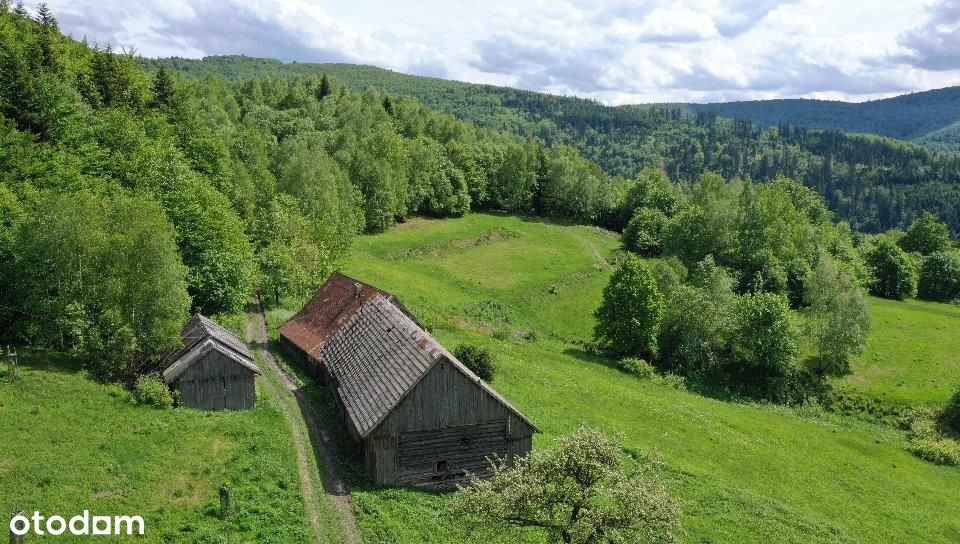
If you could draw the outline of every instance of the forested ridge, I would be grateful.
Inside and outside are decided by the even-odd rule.
[[[855,213],[862,202],[843,196],[848,187],[835,175],[846,168],[863,193],[915,186],[898,165],[951,181],[958,173],[953,159],[891,140],[783,127],[764,133],[750,123],[703,115],[688,119],[679,109],[605,107],[593,102],[515,91],[507,102],[489,101],[496,115],[473,122],[434,110],[401,93],[354,82],[355,92],[338,76],[358,68],[336,65],[328,72],[270,73],[280,63],[231,58],[185,63],[206,72],[210,61],[234,67],[185,79],[165,62],[148,62],[129,52],[78,42],[60,33],[55,16],[43,5],[35,15],[5,5],[0,18],[0,149],[0,334],[5,340],[71,351],[105,379],[129,379],[146,370],[177,340],[177,331],[191,310],[210,314],[239,310],[256,289],[275,301],[309,297],[350,248],[351,238],[360,232],[380,232],[412,215],[452,218],[476,209],[528,214],[623,231],[626,248],[645,255],[668,255],[686,270],[723,268],[730,278],[718,282],[737,294],[770,293],[787,298],[794,309],[806,306],[805,289],[826,255],[839,266],[850,287],[868,286],[883,297],[904,298],[916,293],[919,258],[953,248],[949,233],[934,215],[925,215],[905,234],[864,241],[826,208]],[[871,200],[877,228],[914,211]],[[619,175],[600,168],[627,151],[641,154]],[[931,298],[955,299],[955,286],[928,283]],[[833,162],[832,153],[845,153],[873,162]],[[607,143],[643,136],[644,145],[613,147]],[[551,113],[567,128],[544,117],[533,123],[533,111]],[[448,82],[425,80],[427,89],[447,89]],[[462,94],[465,104],[493,95]],[[946,257],[934,265],[953,270],[954,260]],[[600,143],[586,147],[576,133]],[[390,73],[363,67],[376,76]]]
[[[348,248],[355,233],[381,231],[413,214],[442,217],[462,215],[472,209],[506,210],[622,229],[633,213],[626,195],[635,181],[608,176],[574,149],[489,129],[429,109],[414,100],[374,90],[354,93],[330,77],[262,78],[233,83],[219,76],[187,81],[167,68],[148,73],[137,54],[77,41],[61,34],[56,18],[43,4],[36,13],[0,2],[0,329],[4,341],[72,352],[104,380],[130,379],[147,370],[177,341],[179,329],[191,310],[211,314],[239,310],[257,287],[270,299],[303,298],[313,293]]]
[[[739,101],[707,104],[689,104],[690,108],[696,111],[712,111],[724,116],[734,118],[749,118],[762,127],[772,127],[784,122],[810,128],[841,130],[847,132],[869,133],[904,140],[914,140],[960,121],[960,87],[947,87],[926,91],[906,94],[889,98],[856,103],[830,100],[802,99],[782,99]]]
[[[276,60],[229,56],[197,60],[173,58],[156,61],[194,78],[215,74],[238,80],[262,76],[291,77],[329,73],[355,90],[374,88],[391,93],[415,97],[426,105],[486,127],[534,138],[548,144],[563,143],[574,147],[609,174],[632,178],[644,167],[662,165],[674,181],[690,184],[708,170],[729,178],[768,180],[781,174],[802,181],[825,196],[829,207],[859,230],[874,231],[907,226],[924,211],[932,211],[948,222],[954,232],[960,231],[960,157],[938,153],[921,146],[872,135],[804,128],[800,118],[793,124],[762,118],[759,124],[743,119],[727,119],[693,105],[637,106],[609,107],[594,101],[505,88],[405,75],[374,67],[343,64],[284,64]],[[916,120],[913,94],[891,101],[900,108],[870,117],[889,119],[885,125],[840,125],[855,131],[892,130],[886,125],[920,123],[929,129],[952,114],[942,108],[918,107],[927,114]],[[947,149],[956,136],[948,129],[929,136],[935,147]],[[862,119],[860,114],[839,115],[839,119]],[[817,110],[822,103],[804,105],[805,111]],[[938,101],[946,107],[953,103],[948,96]],[[909,128],[901,128],[896,134],[908,134]]]

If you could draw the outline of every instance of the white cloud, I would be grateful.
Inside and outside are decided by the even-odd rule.
[[[302,61],[367,63],[410,73],[580,95],[613,103],[667,101],[707,101],[780,97],[819,97],[860,100],[960,83],[960,0],[928,0],[927,4],[889,0],[835,2],[831,0],[667,0],[532,0],[521,3],[504,0],[447,2],[437,0],[385,3],[374,0],[331,1],[307,0],[49,0],[64,29],[97,42],[134,47],[146,56],[238,54]]]
[[[672,42],[688,42],[699,41],[717,37],[720,35],[712,19],[708,14],[681,7],[667,9],[661,8],[656,8],[646,15],[640,23],[635,23],[622,19],[618,19],[613,22],[611,34],[618,38],[635,41]]]

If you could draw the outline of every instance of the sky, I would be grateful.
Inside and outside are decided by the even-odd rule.
[[[343,62],[369,64],[407,73],[592,98],[610,104],[665,102],[702,102],[799,97],[861,101],[960,84],[960,0],[792,0],[588,1],[420,0],[381,2],[370,0],[48,0],[64,31],[95,43],[131,48],[146,57],[240,54],[302,62]]]

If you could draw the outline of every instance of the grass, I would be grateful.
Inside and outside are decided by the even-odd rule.
[[[593,323],[591,313],[597,305],[619,242],[613,235],[591,227],[568,227],[500,215],[472,215],[452,221],[413,220],[387,233],[358,239],[344,272],[396,293],[449,348],[466,341],[490,345],[502,363],[493,384],[544,430],[535,440],[536,447],[548,447],[553,438],[583,422],[621,435],[626,450],[656,451],[665,463],[670,488],[685,504],[682,521],[687,542],[960,542],[960,504],[956,500],[960,470],[938,466],[917,459],[906,451],[904,432],[836,415],[807,414],[779,406],[728,403],[657,385],[624,374],[579,350],[578,343],[589,338]],[[368,540],[380,542],[448,542],[464,538],[442,513],[446,496],[409,490],[362,486],[353,494],[360,525]],[[888,324],[876,319],[882,338],[894,335],[883,331]],[[274,328],[287,313],[278,313],[270,318]]]
[[[37,354],[22,357],[18,382],[0,381],[0,511],[9,513],[18,508],[47,515],[73,516],[86,509],[97,515],[142,515],[145,521],[145,537],[112,537],[111,541],[135,541],[146,543],[225,543],[226,524],[219,519],[218,488],[225,483],[231,487],[234,512],[232,543],[281,543],[310,541],[311,534],[301,498],[294,445],[284,419],[269,388],[260,387],[258,408],[243,412],[204,412],[188,409],[163,410],[132,404],[127,392],[115,386],[101,385],[53,354]],[[70,537],[30,536],[28,542],[66,542]]]
[[[843,381],[852,387],[878,399],[903,404],[943,404],[960,385],[960,305],[954,305],[916,300],[896,301],[871,297],[870,302],[873,327],[868,347],[865,354],[853,361],[853,374]]]

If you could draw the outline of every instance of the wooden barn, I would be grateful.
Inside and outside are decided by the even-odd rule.
[[[490,474],[487,459],[497,456],[510,459],[528,454],[532,446],[532,435],[539,430],[493,388],[470,371],[428,333],[393,295],[338,273],[334,274],[304,309],[281,327],[281,345],[292,357],[328,385],[347,429],[361,449],[365,465],[376,483],[388,485],[447,485],[464,477],[466,471],[483,476]]]
[[[163,362],[163,379],[170,387],[179,392],[181,405],[204,410],[241,410],[254,408],[256,402],[255,377],[262,373],[255,363],[250,347],[236,335],[207,318],[199,314],[191,317],[181,333],[182,347],[168,355]]]

